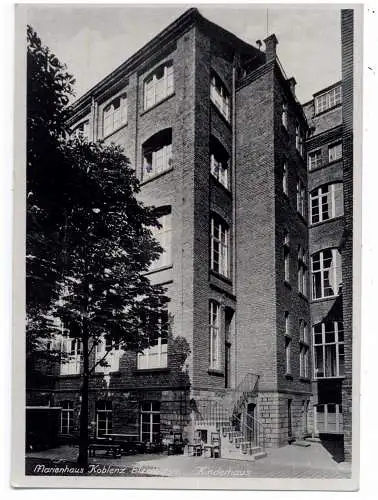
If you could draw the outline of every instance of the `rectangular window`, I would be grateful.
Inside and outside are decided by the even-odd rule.
[[[329,156],[329,162],[333,162],[341,159],[342,157],[342,142],[335,144],[329,146],[328,150]]]
[[[112,433],[112,402],[103,400],[96,402],[96,435],[99,439],[99,437],[103,437],[107,434]]]
[[[156,401],[145,401],[141,403],[140,416],[140,438],[142,442],[146,442],[153,443],[160,441],[160,402]]]
[[[325,185],[318,188],[311,192],[310,199],[311,223],[313,224],[326,221],[339,216],[343,215],[343,182]]]
[[[142,353],[138,353],[137,358],[137,369],[149,369],[166,368],[168,365],[168,334],[167,330],[168,318],[168,314],[166,310],[161,316],[156,318],[159,324],[160,334],[157,338],[151,339],[149,343],[149,347],[145,348]]]
[[[73,431],[74,413],[73,405],[72,401],[63,401],[61,405],[62,406],[61,415],[61,434],[67,435],[72,433]]]
[[[284,194],[288,195],[288,165],[286,161],[283,164],[282,183],[282,189]]]
[[[343,322],[334,321],[333,322],[319,323],[313,327],[314,364],[315,371],[314,375],[316,379],[325,378],[339,377],[344,375],[344,339]]]
[[[341,257],[339,251],[336,249],[328,249],[315,253],[312,257],[312,295],[314,299],[337,296],[339,293],[342,282],[341,265]]]
[[[321,151],[319,148],[319,150],[313,151],[308,154],[308,166],[309,170],[313,170],[322,166],[322,162]]]
[[[296,148],[300,155],[303,156],[304,152],[304,144],[302,131],[300,126],[297,122],[296,129]]]
[[[285,232],[284,235],[283,251],[284,255],[284,280],[289,283],[290,281],[290,245],[289,236],[287,232]]]
[[[87,120],[81,123],[76,127],[75,128],[72,133],[72,136],[78,138],[89,138],[89,120]]]
[[[341,85],[331,90],[320,95],[315,97],[315,114],[318,114],[327,110],[339,104],[341,104],[342,100],[342,94]]]
[[[120,350],[118,345],[113,342],[107,337],[102,337],[96,346],[95,351],[95,361],[96,365],[95,370],[96,373],[107,373],[119,371],[119,361],[122,351]]]
[[[153,261],[150,267],[150,271],[155,270],[168,266],[172,265],[172,222],[171,211],[163,214],[158,217],[158,220],[161,226],[160,228],[153,227],[152,230],[153,236],[159,244],[163,248],[163,252],[157,260]]]
[[[300,377],[307,378],[308,378],[309,374],[308,366],[309,364],[309,350],[308,346],[304,345],[300,345]]]
[[[281,117],[282,121],[282,125],[287,129],[288,123],[288,107],[287,103],[283,103],[282,106],[282,113]]]
[[[285,311],[284,316],[284,330],[285,336],[291,336],[289,321],[289,312],[287,311]]]
[[[104,109],[103,114],[103,136],[105,137],[127,123],[127,95],[124,93],[111,101]]]
[[[143,180],[153,177],[165,171],[169,170],[172,166],[172,132],[170,128],[157,134],[143,146]]]
[[[229,275],[229,257],[228,253],[229,245],[229,233],[228,229],[223,222],[217,220],[211,217],[211,270],[212,270],[226,277],[230,276]]]
[[[75,375],[80,374],[81,360],[81,351],[82,345],[80,340],[78,339],[67,337],[62,337],[61,342],[61,356],[60,375]]]
[[[209,326],[210,348],[210,369],[221,370],[220,344],[220,304],[214,301],[210,301],[209,306]]]
[[[343,423],[342,406],[339,404],[330,403],[326,404],[314,405],[315,434],[323,433],[332,433],[343,434]]]
[[[213,75],[211,79],[210,92],[210,99],[221,113],[226,119],[228,121],[230,121],[230,99],[229,94],[224,85],[220,79],[217,75]]]
[[[174,90],[174,77],[173,64],[170,62],[162,65],[153,72],[144,82],[144,109],[146,110],[153,106],[167,97],[173,94]]]
[[[224,158],[221,158],[219,154],[211,154],[210,169],[211,173],[224,187],[228,188],[228,171],[229,173],[228,159]]]
[[[297,282],[298,292],[302,293],[305,296],[307,296],[307,282],[308,284],[307,277],[308,274],[306,253],[301,245],[298,249],[297,264]]]
[[[306,217],[306,190],[304,185],[300,178],[299,180],[298,178],[297,185],[297,212],[301,214],[304,217]]]
[[[285,337],[285,348],[286,368],[286,374],[289,375],[291,374],[291,347],[292,339],[289,337]]]

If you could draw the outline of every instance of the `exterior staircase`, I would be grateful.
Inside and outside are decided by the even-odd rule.
[[[221,457],[230,459],[255,461],[266,456],[265,445],[265,428],[252,414],[248,413],[248,404],[256,400],[258,388],[258,375],[248,373],[236,389],[225,393],[222,397],[215,399],[197,400],[194,415],[194,429],[201,431],[207,431],[208,437],[213,432],[218,432],[221,439]]]

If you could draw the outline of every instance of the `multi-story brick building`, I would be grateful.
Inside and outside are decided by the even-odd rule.
[[[342,175],[336,142],[341,136],[340,107],[310,119],[318,128],[308,142],[312,168],[306,171],[306,138],[308,127],[306,117],[295,95],[295,79],[286,77],[276,53],[277,38],[273,35],[265,39],[265,51],[246,43],[202,17],[196,9],[189,10],[76,102],[69,126],[95,141],[101,139],[122,145],[141,182],[141,200],[157,209],[162,226],[155,234],[165,251],[149,272],[151,282],[165,284],[171,299],[168,308],[170,323],[169,334],[143,353],[113,352],[109,368],[100,367],[90,386],[90,417],[94,435],[110,432],[137,433],[143,441],[153,441],[178,428],[191,441],[194,430],[210,430],[218,418],[239,429],[248,421],[250,433],[267,447],[281,445],[319,430],[321,405],[340,419],[341,410],[339,398],[329,394],[327,380],[321,382],[319,370],[315,386],[317,422],[313,428],[311,375],[312,371],[309,260],[310,249],[314,274],[313,318],[321,325],[322,349],[329,319],[339,340],[337,347],[341,356],[341,319],[336,314],[340,267],[338,250],[343,227],[338,216]],[[61,433],[72,434],[77,429],[80,404],[80,347],[71,339],[63,340],[72,360],[62,365],[41,398],[40,389],[29,392],[29,402],[47,403],[62,408]],[[308,229],[307,191],[311,192],[312,227]],[[327,224],[324,197],[334,200],[334,212],[328,212]],[[335,274],[327,281],[324,274],[329,258]],[[317,162],[331,157],[330,143],[335,159],[317,170]],[[326,92],[337,92],[338,85]]]

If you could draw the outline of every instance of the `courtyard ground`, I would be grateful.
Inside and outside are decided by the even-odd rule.
[[[116,458],[101,456],[90,458],[90,475],[115,475],[133,477],[139,476],[172,477],[233,477],[256,478],[304,478],[345,479],[350,478],[350,464],[344,463],[338,463],[321,443],[311,443],[310,447],[301,447],[290,445],[278,449],[268,450],[268,456],[255,462],[240,460],[233,460],[218,458],[191,457],[183,455],[150,454],[127,456]],[[66,466],[77,467],[75,462],[79,450],[75,447],[63,446],[58,448],[37,452],[31,452],[26,454],[26,474],[38,475],[53,474],[49,468]],[[63,475],[72,475],[68,473]]]

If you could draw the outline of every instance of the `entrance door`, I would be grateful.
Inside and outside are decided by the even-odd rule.
[[[255,422],[256,414],[256,404],[252,403],[249,403],[247,407],[247,414],[248,436],[248,440],[252,442],[254,442],[256,437],[256,420]]]

